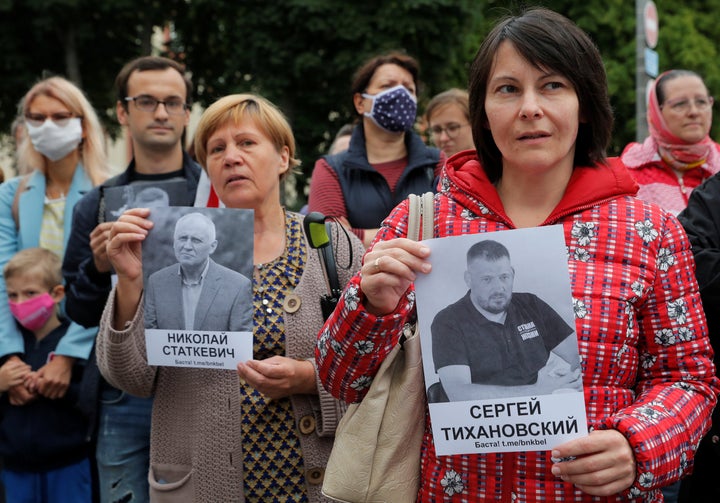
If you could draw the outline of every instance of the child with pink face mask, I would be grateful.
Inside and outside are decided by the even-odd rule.
[[[104,181],[108,173],[104,132],[94,108],[80,88],[68,80],[57,75],[36,82],[22,98],[19,109],[27,135],[26,140],[20,143],[17,150],[19,172],[26,174],[7,181],[0,185],[0,270],[17,251],[27,248],[40,247],[54,251],[62,260],[72,225],[72,215],[75,204],[95,186]],[[78,360],[86,360],[90,353],[98,329],[85,327],[73,322],[58,345],[55,358],[37,371],[44,378],[38,391],[47,398],[58,399],[66,393],[73,364]],[[8,308],[4,279],[0,276],[0,357],[24,362],[23,339]],[[30,399],[23,386],[13,386],[7,392],[14,401]]]
[[[3,268],[10,311],[15,319],[24,341],[24,363],[8,358],[0,368],[0,391],[19,384],[24,385],[31,400],[17,404],[7,393],[0,397],[0,455],[4,465],[1,474],[6,501],[67,502],[88,503],[92,501],[90,461],[90,444],[87,439],[89,428],[88,420],[76,407],[83,366],[80,362],[74,364],[67,393],[62,398],[50,399],[37,392],[43,377],[36,371],[53,358],[58,343],[67,330],[70,322],[59,317],[59,306],[65,295],[62,280],[60,259],[55,253],[43,248],[27,248],[15,254]]]

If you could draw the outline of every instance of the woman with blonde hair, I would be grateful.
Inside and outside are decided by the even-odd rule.
[[[425,118],[430,139],[439,148],[449,157],[460,151],[471,149],[475,148],[473,141],[469,110],[469,96],[466,90],[455,88],[451,88],[434,96],[427,105],[425,113]]]
[[[96,112],[82,91],[76,85],[62,77],[55,76],[43,80],[34,85],[23,98],[20,111],[25,120],[25,126],[30,142],[22,142],[18,147],[18,160],[22,171],[38,170],[45,174],[49,185],[62,184],[61,177],[49,172],[48,168],[60,164],[70,164],[70,160],[77,160],[74,167],[81,167],[93,186],[107,178],[108,172],[104,133]],[[48,116],[36,107],[42,106],[36,101],[55,100],[62,104],[59,110]],[[80,133],[73,121],[80,126]],[[64,140],[58,140],[62,136]]]
[[[55,76],[41,80],[30,89],[20,102],[20,111],[24,119],[28,138],[19,145],[18,157],[19,171],[26,174],[0,185],[0,268],[19,250],[34,247],[48,248],[62,258],[70,231],[73,206],[88,190],[105,179],[107,171],[103,132],[94,109],[78,86],[63,78]],[[39,384],[37,388],[18,385],[9,390],[11,403],[19,405],[33,400],[38,393],[52,399],[64,396],[68,386],[73,361],[88,357],[96,331],[73,323],[58,344],[55,357],[39,370]],[[0,280],[0,357],[11,355],[10,359],[22,359],[23,339],[8,308],[4,280]]]
[[[221,202],[228,208],[253,209],[253,360],[237,363],[237,371],[151,366],[147,362],[144,322],[142,242],[152,226],[147,207],[128,210],[112,226],[107,255],[119,277],[101,320],[97,346],[98,367],[109,382],[132,395],[154,397],[149,480],[151,501],[312,502],[329,501],[320,494],[325,468],[342,408],[319,383],[314,362],[315,337],[324,322],[319,298],[328,289],[319,255],[309,248],[300,215],[285,210],[280,203],[280,184],[299,162],[295,157],[295,142],[289,123],[274,105],[258,95],[240,94],[223,97],[205,111],[195,132],[195,152]],[[359,267],[363,248],[359,239],[333,223],[331,227],[340,283],[344,284]]]

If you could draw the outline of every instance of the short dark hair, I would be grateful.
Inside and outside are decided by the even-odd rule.
[[[540,69],[552,70],[568,79],[572,84],[577,95],[582,119],[577,134],[574,165],[589,165],[604,162],[613,127],[613,114],[609,99],[606,73],[599,51],[588,35],[569,19],[548,9],[535,7],[523,11],[521,15],[505,17],[492,30],[482,43],[472,64],[469,75],[469,102],[473,136],[483,168],[492,182],[499,180],[502,174],[502,156],[488,128],[485,101],[488,81],[500,45],[507,40],[530,63]]]
[[[680,77],[696,77],[704,83],[704,81],[700,75],[693,71],[684,69],[675,69],[664,72],[660,75],[655,82],[655,91],[658,105],[662,105],[665,101],[665,86],[667,82]]]
[[[185,83],[186,91],[185,103],[191,106],[192,102],[193,84],[187,75],[185,67],[181,64],[171,59],[158,56],[143,56],[134,59],[125,64],[116,77],[115,82],[115,86],[117,93],[117,99],[127,111],[128,103],[125,99],[128,95],[128,82],[132,73],[137,72],[156,70],[175,69],[182,77]]]
[[[475,259],[482,258],[489,261],[495,261],[504,258],[510,258],[508,249],[502,244],[493,240],[487,239],[474,244],[467,250],[466,260],[468,264]]]
[[[415,58],[399,51],[392,51],[390,52],[372,57],[364,62],[355,72],[352,80],[351,89],[351,97],[356,94],[365,92],[377,69],[381,66],[387,64],[394,64],[408,71],[412,76],[416,89],[416,94],[419,94],[419,64]]]

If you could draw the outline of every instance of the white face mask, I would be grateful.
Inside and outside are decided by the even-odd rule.
[[[53,161],[57,161],[65,157],[77,147],[82,139],[82,132],[81,119],[73,116],[65,126],[57,126],[52,120],[48,119],[39,127],[30,124],[26,122],[27,131],[34,148],[40,153]]]

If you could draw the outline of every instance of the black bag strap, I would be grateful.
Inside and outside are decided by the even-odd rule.
[[[334,309],[340,297],[341,291],[333,245],[333,225],[326,221],[326,217],[321,212],[311,212],[304,217],[303,226],[308,243],[311,248],[317,249],[319,258],[324,270],[325,279],[327,279],[328,293],[320,295],[320,303],[324,319],[327,319]]]
[[[330,290],[332,297],[338,298],[341,292],[341,290],[337,270],[337,266],[333,249],[333,240],[332,229],[333,227],[330,222],[326,222],[325,225],[328,238],[328,244],[320,249],[324,256],[324,260],[326,268],[327,277]]]

